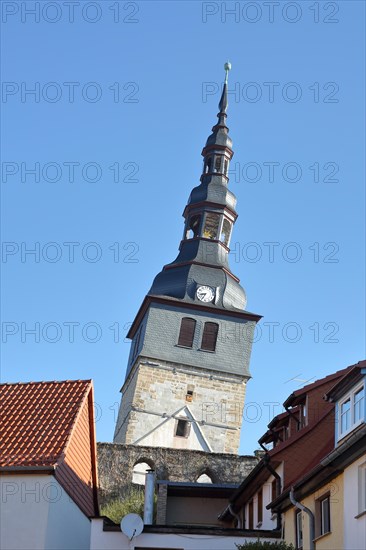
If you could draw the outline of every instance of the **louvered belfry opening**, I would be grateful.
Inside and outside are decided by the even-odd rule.
[[[183,318],[181,322],[180,332],[179,334],[178,345],[191,348],[193,346],[193,342],[196,324],[195,320],[191,318]]]
[[[202,350],[211,351],[215,351],[218,332],[219,326],[217,323],[209,322],[205,322],[204,329],[202,339],[201,348]]]

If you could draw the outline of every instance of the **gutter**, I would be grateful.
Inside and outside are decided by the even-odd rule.
[[[366,424],[359,430],[355,430],[357,431],[352,433],[345,442],[340,444],[338,443],[339,446],[337,447],[329,454],[319,463],[323,466],[327,466],[337,458],[343,454],[346,450],[361,439],[363,435],[366,435]]]
[[[314,515],[310,509],[303,505],[299,502],[295,500],[294,493],[294,489],[292,485],[289,496],[291,502],[295,507],[308,514],[309,518],[309,550],[315,550],[315,541],[314,543],[315,535],[315,520]]]
[[[282,491],[282,487],[281,478],[279,474],[273,468],[270,463],[270,456],[267,451],[267,453],[264,457],[264,464],[265,466],[271,474],[275,477],[276,481],[276,491],[278,496],[280,495]],[[281,512],[277,510],[276,516],[277,514],[277,525],[276,527],[279,531],[281,528]]]
[[[237,522],[237,524],[236,528],[238,529],[242,529],[242,522],[240,516],[234,512],[231,502],[228,506],[228,509],[232,516],[236,518]]]

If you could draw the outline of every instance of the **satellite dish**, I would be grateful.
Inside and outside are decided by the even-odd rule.
[[[130,513],[122,518],[120,525],[121,531],[131,540],[142,533],[144,525],[144,523],[142,519],[139,515],[134,513]]]

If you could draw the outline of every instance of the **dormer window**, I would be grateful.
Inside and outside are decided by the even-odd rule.
[[[361,384],[346,395],[338,404],[338,439],[341,439],[362,422],[365,422],[365,385]]]

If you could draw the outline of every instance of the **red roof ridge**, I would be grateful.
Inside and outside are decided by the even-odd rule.
[[[54,384],[73,383],[77,383],[79,382],[88,383],[92,382],[92,379],[79,379],[73,380],[67,379],[65,380],[57,380],[39,381],[17,382],[2,382],[1,381],[0,386],[24,385],[43,384]]]

